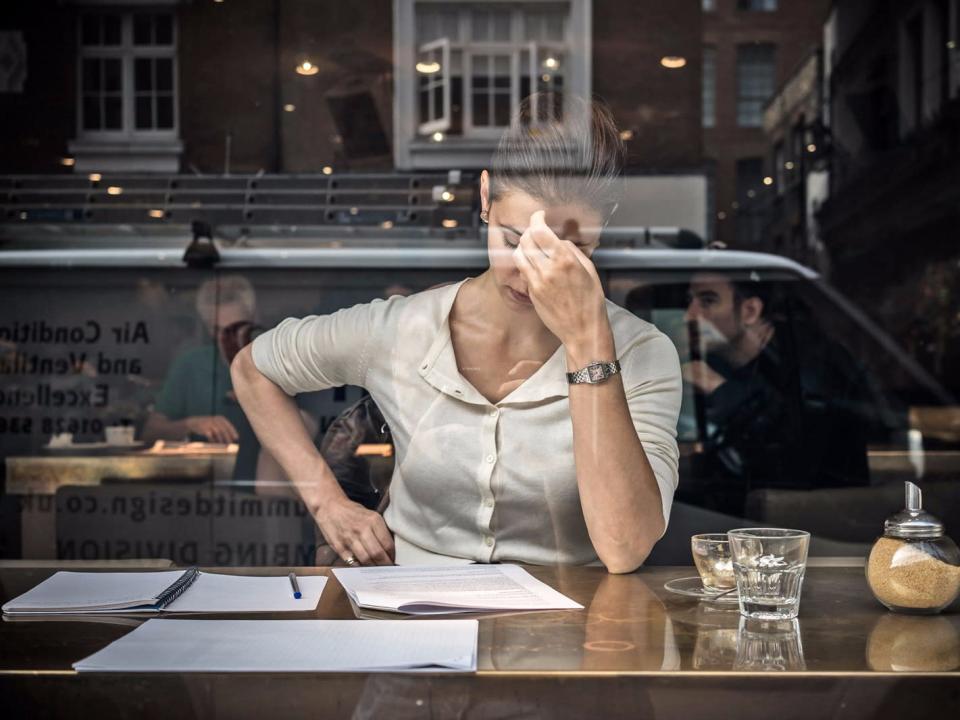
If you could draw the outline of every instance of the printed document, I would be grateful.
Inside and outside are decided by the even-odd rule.
[[[100,651],[74,664],[78,672],[336,672],[433,672],[440,671],[471,672],[476,670],[478,621],[474,620],[425,620],[413,622],[397,620],[373,623],[360,620],[224,620],[152,619]]]
[[[352,601],[361,608],[417,615],[435,615],[468,612],[573,609],[582,609],[583,606],[536,579],[519,566],[506,564],[493,565],[446,566],[336,568],[332,571]]]

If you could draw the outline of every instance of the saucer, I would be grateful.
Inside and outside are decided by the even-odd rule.
[[[675,579],[665,583],[663,588],[668,591],[683,596],[720,604],[738,604],[738,593],[734,591],[722,595],[704,590],[700,576],[694,576]]]

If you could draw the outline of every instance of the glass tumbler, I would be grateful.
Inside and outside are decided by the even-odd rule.
[[[810,535],[807,531],[775,528],[745,528],[728,531],[741,615],[751,618],[765,620],[791,619],[797,617],[803,579],[805,571]]]

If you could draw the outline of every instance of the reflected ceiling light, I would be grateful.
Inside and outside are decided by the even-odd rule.
[[[551,76],[549,73],[545,73],[541,75],[541,80],[544,82],[548,82],[551,80]]]
[[[446,202],[452,202],[455,198],[454,194],[449,191],[450,190],[446,190],[441,193],[441,199]]]
[[[317,74],[319,68],[313,64],[308,60],[306,60],[297,65],[296,70],[297,73],[306,76],[311,76]]]
[[[620,139],[624,141],[630,141],[634,136],[634,131],[627,129],[629,130],[624,130],[619,133]]]
[[[740,205],[738,201],[734,201],[731,203],[731,207],[734,209],[739,209]]]
[[[354,216],[358,215],[359,211],[360,210],[356,207],[351,207],[349,211],[350,215]]]
[[[91,182],[99,182],[102,178],[101,174],[99,173],[91,173],[88,177]]]
[[[333,168],[330,166],[324,166],[322,169],[322,173],[325,175],[331,175],[333,172]]]
[[[296,106],[294,104],[288,103],[283,106],[283,110],[287,112],[293,112],[296,110]]]
[[[747,197],[751,198],[755,197],[756,193],[756,191],[752,189],[750,189],[746,192]]]
[[[686,58],[681,56],[665,56],[661,58],[660,63],[663,67],[670,69],[676,69],[683,68],[687,63]]]
[[[947,48],[950,49],[954,49],[958,46],[955,40],[949,40],[946,44]]]
[[[390,229],[394,227],[394,225],[393,221],[387,220],[386,220],[381,223],[381,228],[386,229]]]
[[[543,66],[549,69],[554,70],[559,67],[559,62],[556,58],[552,57],[547,57],[543,62]]]
[[[75,159],[72,157],[64,157],[60,160],[60,164],[66,167],[73,167],[75,164]]]
[[[765,176],[762,181],[764,185],[768,186],[772,185],[774,181],[772,177],[770,176]]]
[[[458,225],[458,221],[454,219],[444,218],[441,223],[444,228],[456,228]]]
[[[816,152],[817,148],[816,144],[812,143],[809,143],[806,148],[808,152],[812,153]]]
[[[157,219],[162,219],[166,213],[161,209],[152,209],[148,211],[149,217]],[[223,0],[216,0],[221,1]]]
[[[434,74],[440,71],[441,67],[440,63],[435,61],[427,62],[421,62],[416,63],[416,71],[422,74]]]
[[[442,131],[437,131],[432,134],[431,138],[435,142],[442,142],[445,137]]]
[[[107,189],[107,193],[110,195],[115,196],[119,195],[123,193],[123,188],[119,186],[109,186]]]
[[[717,218],[720,220],[724,220],[727,216],[725,212],[720,210],[717,214]]]
[[[784,164],[784,168],[788,170],[790,170],[794,169],[795,165],[793,161],[786,161]]]

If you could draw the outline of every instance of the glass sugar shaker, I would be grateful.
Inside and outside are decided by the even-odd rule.
[[[960,551],[954,541],[946,535],[941,521],[923,509],[921,488],[908,480],[905,484],[905,508],[885,520],[884,533],[872,546],[866,565],[866,577],[871,590],[878,601],[892,611],[911,614],[936,614],[949,605],[960,595]]]

